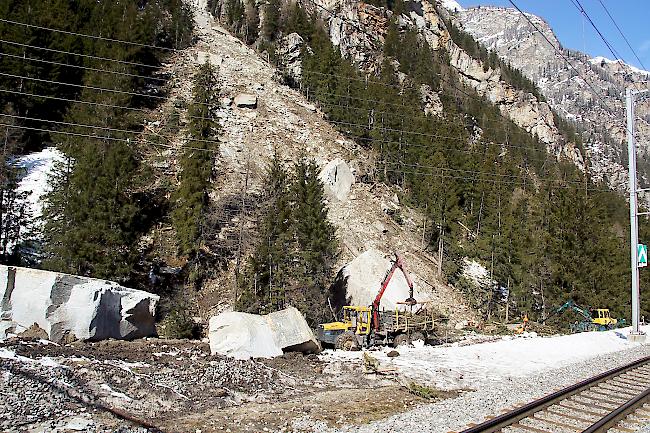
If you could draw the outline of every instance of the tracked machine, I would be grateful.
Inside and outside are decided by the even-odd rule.
[[[346,350],[355,350],[361,347],[367,347],[390,344],[397,346],[418,340],[426,341],[433,335],[434,327],[434,314],[429,302],[418,302],[414,299],[413,284],[401,254],[396,252],[390,268],[382,282],[378,293],[370,306],[344,306],[342,310],[342,317],[341,321],[320,324],[317,330],[317,337],[323,344]],[[409,288],[409,296],[404,302],[399,302],[394,310],[380,310],[381,300],[394,274],[398,269],[404,274]]]
[[[571,332],[602,331],[608,330],[624,324],[624,321],[619,321],[611,317],[609,309],[596,309],[586,308],[576,304],[573,300],[569,300],[561,306],[557,308],[547,317],[540,322],[543,324],[552,317],[560,315],[568,310],[573,311],[584,319],[570,325]]]

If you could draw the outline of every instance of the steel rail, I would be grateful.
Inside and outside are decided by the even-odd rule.
[[[650,355],[623,366],[615,368],[557,391],[511,411],[464,430],[460,433],[492,433],[497,432],[522,420],[559,402],[590,388],[599,383],[650,362]],[[603,430],[594,430],[590,432],[599,432]],[[618,408],[620,409],[630,402],[629,402]]]
[[[650,387],[643,392],[620,406],[615,410],[608,414],[598,421],[583,431],[582,433],[602,433],[607,432],[607,430],[615,426],[641,406],[650,398]]]

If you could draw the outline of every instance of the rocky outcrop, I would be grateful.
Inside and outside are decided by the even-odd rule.
[[[346,201],[351,188],[355,181],[355,178],[350,168],[346,162],[339,158],[337,158],[327,163],[320,173],[319,177],[323,184],[326,196],[331,200]]]
[[[305,47],[304,39],[298,33],[291,33],[278,41],[275,54],[283,71],[296,82],[300,82],[302,77],[302,62],[301,58],[302,52]]]
[[[439,49],[443,48],[449,52],[451,66],[458,71],[462,83],[472,88],[497,106],[503,115],[531,134],[536,135],[552,155],[571,159],[579,169],[584,169],[584,161],[580,152],[576,152],[570,143],[564,143],[556,125],[551,108],[548,103],[539,100],[532,94],[518,90],[504,81],[500,69],[487,68],[480,60],[474,59],[454,43],[446,27],[442,16],[434,3],[422,0],[408,2],[407,11],[397,18],[400,29],[416,29],[422,38],[426,40],[432,49]],[[378,69],[383,60],[381,47],[393,12],[351,0],[316,0],[324,7],[314,9],[329,25],[330,37],[334,45],[338,46],[343,56],[353,61],[368,72]],[[442,106],[428,89],[419,89],[427,114],[434,114],[440,112]],[[324,12],[324,8],[338,12],[334,15]]]
[[[114,282],[27,268],[0,266],[0,339],[5,337],[9,332],[18,334],[31,328],[35,324],[46,333],[49,339],[56,342],[68,338],[81,340],[132,339],[155,335],[154,318],[158,296],[142,291],[126,288]]]
[[[423,84],[420,88],[421,101],[424,107],[425,114],[430,115],[435,115],[437,116],[443,114],[444,108],[442,102],[437,92],[433,91],[429,85]]]
[[[226,312],[211,318],[209,324],[209,334],[210,346],[212,354],[218,354],[238,359],[261,358],[271,358],[282,355],[286,351],[298,351],[306,353],[316,353],[320,351],[320,346],[301,313],[294,306],[283,310],[271,313],[265,316],[238,312]]]

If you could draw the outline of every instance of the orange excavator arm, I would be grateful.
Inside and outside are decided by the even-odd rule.
[[[406,267],[403,257],[399,252],[395,252],[395,258],[393,261],[391,269],[389,270],[381,284],[380,289],[372,304],[373,320],[373,325],[376,332],[380,329],[379,318],[379,310],[380,302],[388,286],[393,275],[398,268],[402,271],[409,287],[409,297],[405,301],[406,304],[413,305],[417,303],[413,296],[414,296],[414,286]]]

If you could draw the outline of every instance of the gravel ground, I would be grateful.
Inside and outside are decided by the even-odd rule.
[[[480,423],[487,417],[497,414],[504,410],[540,397],[552,390],[564,387],[585,379],[607,370],[633,361],[641,357],[650,355],[650,345],[646,345],[624,351],[604,355],[592,360],[581,362],[565,367],[551,370],[516,381],[496,381],[477,384],[477,390],[463,393],[458,397],[419,407],[413,410],[392,416],[386,419],[359,426],[348,426],[340,429],[330,428],[323,423],[304,418],[294,421],[293,427],[295,431],[315,433],[340,433],[415,432],[426,432],[437,433],[449,431],[460,431],[470,423]],[[650,427],[646,427],[644,432],[650,433]]]

